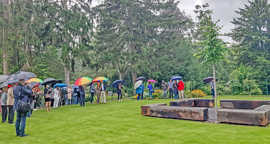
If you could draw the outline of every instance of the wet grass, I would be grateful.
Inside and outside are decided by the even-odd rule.
[[[27,120],[27,124],[26,133],[30,135],[24,138],[16,137],[15,134],[15,126],[7,124],[0,124],[0,144],[242,144],[266,144],[270,143],[270,127],[258,127],[222,124],[217,124],[180,120],[145,117],[140,114],[140,106],[150,103],[166,103],[170,100],[146,100],[138,102],[133,100],[129,100],[122,103],[113,102],[99,105],[95,104],[91,105],[89,104],[84,108],[77,106],[69,106],[56,109],[49,113],[42,110],[35,111],[32,117]],[[227,96],[220,99],[251,99],[266,100],[270,98],[266,97],[261,97]]]

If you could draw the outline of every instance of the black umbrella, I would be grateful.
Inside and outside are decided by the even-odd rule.
[[[7,81],[9,77],[8,75],[0,75],[0,83]]]
[[[123,83],[123,80],[117,80],[113,82],[112,85],[112,86],[116,88],[120,83]]]
[[[212,81],[213,81],[214,78],[212,77],[206,77],[208,78],[204,78],[203,81],[204,83],[208,83]],[[217,78],[216,81],[218,81]]]
[[[136,81],[143,80],[145,80],[145,77],[141,76],[137,78]]]
[[[172,75],[171,80],[182,80],[182,77],[180,76],[173,76]]]
[[[8,79],[9,80],[23,80],[21,79],[26,80],[33,78],[37,77],[36,76],[35,74],[31,72],[20,71],[16,72],[16,73],[11,75]]]
[[[44,80],[42,84],[42,85],[46,85],[56,83],[59,81],[53,78],[48,78]]]

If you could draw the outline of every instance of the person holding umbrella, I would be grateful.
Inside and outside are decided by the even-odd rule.
[[[122,101],[122,83],[119,83],[117,87],[118,100],[119,102]]]
[[[101,103],[106,104],[106,87],[103,81],[101,81]]]
[[[61,88],[57,87],[55,89],[54,87],[53,94],[54,98],[54,102],[53,107],[56,108],[58,107],[60,98],[60,89]]]
[[[148,82],[148,86],[149,94],[150,99],[152,99],[152,93],[154,92],[152,84],[149,80]]]
[[[178,81],[174,80],[173,84],[174,98],[175,99],[179,99],[178,91],[177,82]]]

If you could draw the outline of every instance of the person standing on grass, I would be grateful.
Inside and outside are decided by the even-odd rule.
[[[95,86],[92,82],[90,85],[90,103],[92,104],[94,99],[95,91]]]
[[[151,100],[152,98],[152,93],[154,92],[152,84],[149,82],[148,84],[149,96]]]
[[[82,107],[85,106],[85,91],[83,86],[79,86],[79,97],[80,101],[79,99],[80,103],[80,107],[81,105]]]
[[[142,97],[142,90],[143,84],[139,86],[136,90],[136,94],[138,95],[137,98],[138,102],[140,99],[144,99]]]
[[[178,87],[176,79],[173,83],[174,99],[179,99],[178,91]]]
[[[105,104],[106,102],[106,87],[104,83],[103,82],[102,80],[101,82],[101,103]]]
[[[54,99],[54,103],[53,107],[56,108],[58,107],[60,98],[60,89],[58,87],[54,89],[53,92]]]
[[[96,92],[97,96],[97,104],[101,103],[100,102],[101,90],[101,85],[98,81],[97,86]]]
[[[172,80],[171,80],[168,82],[168,86],[169,96],[172,100],[174,91],[173,88],[173,84],[174,84]]]
[[[8,88],[7,96],[8,96],[7,100],[8,114],[8,122],[9,124],[13,124],[14,118],[14,99],[13,88],[12,86]]]
[[[8,114],[7,108],[7,104],[8,94],[7,96],[8,89],[8,85],[4,86],[2,89],[1,100],[2,114],[2,123],[5,123],[7,118],[7,112]]]
[[[184,99],[184,83],[181,79],[177,85],[178,89],[178,94],[180,95],[179,98]]]
[[[66,105],[70,105],[71,104],[72,94],[72,87],[70,85],[67,89],[67,100]]]
[[[117,87],[118,100],[119,102],[122,101],[122,84],[120,82]]]
[[[167,93],[168,87],[167,83],[163,80],[162,79],[162,84],[163,94],[163,98],[167,98]]]
[[[17,99],[17,103],[15,103],[16,110],[17,112],[16,127],[16,135],[22,137],[28,136],[25,133],[26,120],[27,112],[21,112],[17,105],[18,105],[19,101],[22,101],[24,103],[29,103],[30,99],[29,99],[32,94],[32,90],[24,85],[26,84],[24,79],[20,79],[19,82],[19,84],[15,87],[13,92],[14,94],[15,102]]]
[[[51,107],[51,101],[52,103],[51,99],[52,95],[52,90],[53,89],[49,88],[48,84],[46,87],[45,85],[44,93],[45,101],[45,105],[47,112],[49,112]]]

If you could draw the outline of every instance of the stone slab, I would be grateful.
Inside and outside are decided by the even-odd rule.
[[[171,101],[170,104],[170,106],[188,107],[206,107],[213,108],[214,106],[214,100],[210,99],[185,99],[183,100],[175,101]]]
[[[168,104],[151,104],[147,105],[141,106],[141,114],[145,116],[150,116],[150,108],[153,107],[165,106]]]

